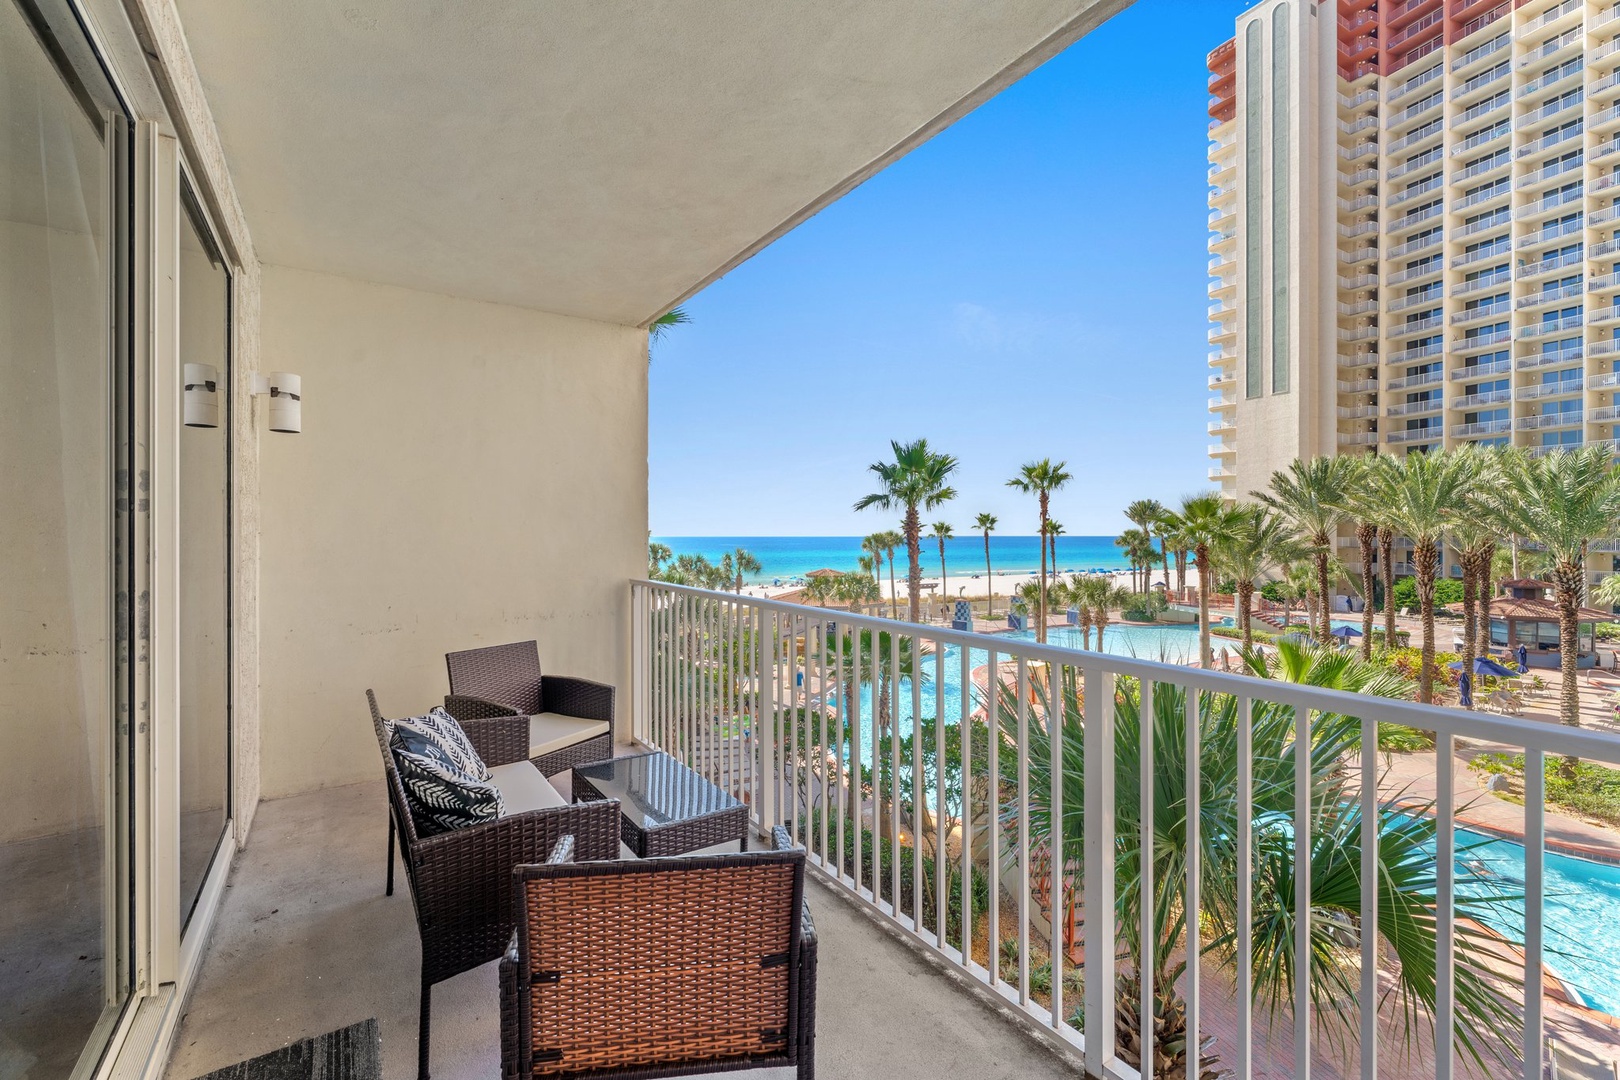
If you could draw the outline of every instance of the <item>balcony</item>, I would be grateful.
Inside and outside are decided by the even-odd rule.
[[[1443,425],[1436,424],[1425,427],[1388,432],[1385,436],[1386,441],[1393,444],[1437,442],[1443,438]]]
[[[1397,297],[1390,300],[1388,308],[1389,313],[1396,313],[1420,306],[1437,305],[1443,301],[1444,289],[1434,289],[1408,296]]]
[[[1593,391],[1604,390],[1610,390],[1620,387],[1620,370],[1589,376],[1585,380],[1588,389]]]
[[[1442,314],[1438,313],[1420,318],[1410,318],[1403,322],[1391,324],[1388,328],[1390,338],[1402,338],[1432,330],[1444,325],[1445,321]]]
[[[1510,66],[1505,60],[1490,69],[1471,76],[1451,94],[1452,103],[1462,103],[1480,94],[1493,92],[1499,82],[1507,79],[1511,71]]]
[[[1573,203],[1578,204],[1583,203],[1585,194],[1583,186],[1577,185],[1572,190],[1555,192],[1533,203],[1517,208],[1513,213],[1514,220],[1519,221],[1532,220],[1556,212],[1560,209]]]
[[[1441,274],[1445,268],[1444,260],[1436,258],[1419,265],[1392,272],[1388,278],[1388,284],[1393,285],[1416,281]]]
[[[1505,228],[1510,224],[1505,207],[1476,221],[1457,229],[1454,233],[1454,239],[1461,240],[1497,231]]]
[[[1610,405],[1589,410],[1586,415],[1589,423],[1612,423],[1620,419],[1620,406]]]
[[[1387,179],[1394,180],[1412,173],[1426,166],[1444,160],[1444,147],[1435,147],[1400,164],[1388,170]]]
[[[1491,244],[1455,257],[1450,262],[1451,268],[1458,269],[1507,258],[1511,255],[1505,244]]]
[[[1587,350],[1588,354],[1594,357],[1615,355],[1620,352],[1620,338],[1611,338],[1593,343]]]
[[[1577,90],[1570,94],[1561,96],[1554,101],[1519,116],[1517,123],[1523,125],[1539,123],[1573,110],[1578,110],[1584,100],[1584,92]]]
[[[1515,247],[1521,249],[1541,246],[1551,244],[1565,237],[1582,233],[1586,226],[1583,218],[1577,213],[1574,220],[1547,224],[1543,228],[1522,234],[1515,238]]]
[[[1498,171],[1507,169],[1511,162],[1511,154],[1504,148],[1481,161],[1473,163],[1452,176],[1452,182],[1459,185],[1471,182]]]
[[[1579,377],[1569,379],[1561,379],[1553,382],[1532,384],[1519,389],[1516,394],[1520,400],[1534,400],[1546,398],[1571,396],[1583,392],[1583,380]]]
[[[1386,388],[1391,391],[1412,389],[1439,384],[1445,380],[1445,373],[1440,370],[1432,370],[1418,374],[1390,379],[1386,384]],[[1440,407],[1437,400],[1436,408]]]
[[[1207,400],[1207,409],[1210,411],[1223,411],[1235,408],[1237,403],[1235,398],[1224,395],[1211,396]]]
[[[1519,328],[1516,335],[1520,340],[1543,337],[1579,329],[1585,325],[1585,317],[1583,313],[1549,321],[1545,320]]]
[[[1543,62],[1579,45],[1582,38],[1581,31],[1578,27],[1533,49],[1518,60],[1521,67]],[[1547,82],[1545,77],[1542,82]]]
[[[1584,265],[1586,258],[1585,254],[1577,252],[1556,256],[1520,267],[1515,276],[1520,281],[1533,279],[1561,271],[1569,267]]]
[[[1235,455],[1237,451],[1236,446],[1232,444],[1224,442],[1207,444],[1207,456],[1212,457],[1225,457]]]
[[[1429,96],[1390,115],[1386,126],[1392,133],[1401,130],[1409,123],[1416,121],[1442,106],[1445,100],[1443,93],[1437,91]]]
[[[1444,64],[1435,65],[1397,85],[1390,93],[1388,100],[1390,104],[1396,103],[1423,87],[1432,85],[1443,77],[1444,71]]]
[[[1450,321],[1452,325],[1460,326],[1475,323],[1485,319],[1506,315],[1511,312],[1512,306],[1508,301],[1501,300],[1494,302],[1463,310],[1452,315]]]
[[[1208,382],[1209,389],[1221,389],[1235,385],[1236,379],[1235,374],[1228,372],[1223,372],[1209,377]]]
[[[1353,265],[1378,260],[1378,248],[1371,246],[1338,251],[1338,258],[1341,263]],[[1396,253],[1392,252],[1392,256]]]
[[[1402,417],[1439,412],[1444,408],[1443,400],[1438,395],[1425,400],[1393,404],[1386,407],[1385,415],[1391,417]]]
[[[1576,345],[1567,348],[1541,353],[1522,355],[1515,359],[1515,367],[1519,370],[1526,370],[1565,365],[1580,362],[1584,355],[1584,346]]]
[[[1585,5],[1584,0],[1565,0],[1541,15],[1529,20],[1521,29],[1521,33],[1533,33],[1545,30],[1583,10]]]
[[[1437,248],[1443,243],[1443,233],[1437,229],[1435,232],[1408,241],[1390,248],[1387,256],[1392,259]],[[1376,249],[1370,249],[1376,256]]]
[[[1377,168],[1364,167],[1350,172],[1340,172],[1339,181],[1342,186],[1352,189],[1358,188],[1364,185],[1376,182],[1379,177]]]
[[[1452,369],[1448,377],[1453,381],[1473,381],[1510,372],[1513,368],[1512,361],[1505,359],[1476,364],[1460,366]]]
[[[1452,339],[1451,348],[1459,353],[1467,353],[1490,348],[1510,341],[1512,337],[1511,331],[1505,328]]]
[[[1500,200],[1505,200],[1512,192],[1510,185],[1503,182],[1498,183],[1457,200],[1453,203],[1453,209],[1458,212],[1463,212],[1482,207]]]
[[[1369,299],[1351,303],[1338,303],[1338,314],[1343,317],[1352,317],[1364,314],[1373,313],[1378,310],[1378,301]]]
[[[1341,342],[1358,342],[1372,340],[1378,338],[1380,331],[1377,325],[1352,328],[1342,328],[1338,330],[1338,337]]]
[[[1504,33],[1486,42],[1470,49],[1455,61],[1452,66],[1452,72],[1457,75],[1472,74],[1481,63],[1492,58],[1505,51],[1511,42],[1511,34]]]
[[[1359,405],[1355,406],[1338,406],[1337,415],[1339,419],[1359,419],[1378,418],[1380,409],[1375,405]]]
[[[1586,292],[1586,287],[1578,283],[1549,291],[1539,291],[1519,298],[1515,303],[1515,308],[1521,310],[1534,308],[1568,299],[1582,296]]]
[[[1522,179],[1522,187],[1529,187],[1550,182],[1568,174],[1582,170],[1584,166],[1584,153],[1577,153],[1571,159],[1552,162],[1540,169],[1525,175]]]
[[[1337,279],[1338,286],[1341,290],[1354,292],[1359,290],[1377,286],[1378,278],[1376,274],[1364,272],[1347,277],[1342,276]]]
[[[1452,398],[1449,403],[1450,408],[1462,411],[1471,410],[1492,405],[1505,404],[1512,400],[1512,392],[1509,388],[1491,391]]]
[[[1505,89],[1471,106],[1451,119],[1450,124],[1453,130],[1472,125],[1510,106],[1513,100],[1510,92]]]
[[[1457,438],[1471,438],[1508,433],[1512,430],[1512,421],[1508,419],[1495,420],[1452,426],[1451,435]]]
[[[1582,411],[1577,410],[1570,410],[1561,412],[1518,417],[1514,419],[1514,430],[1537,430],[1566,428],[1582,426],[1584,422]]]
[[[1210,422],[1207,426],[1207,434],[1214,436],[1232,434],[1237,430],[1231,418],[1224,418]]]
[[[1377,379],[1362,379],[1360,380],[1339,380],[1336,385],[1339,393],[1344,394],[1355,394],[1375,392],[1380,388]]]
[[[1465,282],[1457,286],[1453,291],[1458,298],[1469,296],[1485,291],[1499,289],[1509,285],[1512,279],[1504,266],[1499,272],[1489,273],[1472,281]]]
[[[1444,125],[1441,120],[1436,119],[1393,141],[1386,150],[1386,154],[1396,154],[1408,148],[1420,145],[1430,139],[1440,137],[1444,131]]]
[[[1451,151],[1453,157],[1461,157],[1475,154],[1485,147],[1504,142],[1511,133],[1511,125],[1504,122],[1491,128],[1474,134],[1455,145]]]
[[[1209,481],[1217,483],[1236,479],[1236,473],[1223,465],[1218,465],[1209,469],[1207,475]]]
[[[1571,126],[1544,136],[1519,148],[1515,157],[1522,159],[1543,153],[1556,147],[1580,138],[1584,130],[1583,125],[1578,123]]]

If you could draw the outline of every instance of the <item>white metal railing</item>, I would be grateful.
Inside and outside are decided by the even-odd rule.
[[[1515,428],[1519,430],[1531,430],[1551,428],[1561,428],[1579,426],[1583,424],[1583,414],[1579,409],[1515,418]]]
[[[1544,320],[1520,327],[1516,335],[1521,339],[1540,337],[1564,332],[1582,327],[1585,323],[1584,313],[1551,320]]]
[[[1575,138],[1579,138],[1584,132],[1583,122],[1578,121],[1568,126],[1544,136],[1520,148],[1516,156],[1520,158],[1528,157]]]
[[[1570,13],[1579,9],[1584,6],[1585,0],[1565,0],[1541,15],[1529,21],[1525,26],[1521,28],[1521,32],[1532,32],[1548,26]]]
[[[1443,426],[1439,424],[1423,426],[1386,433],[1386,440],[1391,443],[1426,442],[1437,441],[1443,438]]]
[[[1443,174],[1438,173],[1428,178],[1408,186],[1394,196],[1390,201],[1390,207],[1398,206],[1429,192],[1433,191],[1444,186],[1445,182]]]
[[[1388,257],[1393,258],[1425,250],[1440,245],[1443,241],[1443,231],[1437,228],[1434,232],[1413,239],[1393,247],[1388,251]]]
[[[1504,61],[1493,68],[1469,78],[1459,87],[1454,90],[1451,96],[1453,101],[1462,99],[1499,80],[1507,77],[1510,72],[1510,65]]]
[[[1512,364],[1510,360],[1502,359],[1471,365],[1467,365],[1453,369],[1450,373],[1450,378],[1454,381],[1466,381],[1478,379],[1488,376],[1506,373],[1512,371]]]
[[[1408,79],[1393,89],[1388,97],[1391,104],[1402,99],[1408,94],[1442,77],[1444,73],[1444,64],[1436,64],[1423,72]]]
[[[1515,243],[1517,247],[1532,247],[1550,243],[1563,237],[1584,231],[1585,225],[1584,216],[1577,210],[1572,220],[1566,221],[1549,222],[1539,229],[1517,237]]]
[[[1454,146],[1452,150],[1452,156],[1462,156],[1480,147],[1507,137],[1511,132],[1511,125],[1504,120],[1491,128],[1475,133]]]
[[[1533,123],[1548,119],[1582,104],[1584,100],[1584,92],[1578,89],[1560,96],[1557,99],[1523,115],[1519,119],[1521,123]]]
[[[1443,400],[1438,395],[1427,399],[1393,404],[1386,407],[1386,415],[1391,417],[1415,415],[1440,411],[1444,408]]]
[[[1434,288],[1412,295],[1394,298],[1389,302],[1388,310],[1393,313],[1428,304],[1438,304],[1442,302],[1444,294],[1443,288]]]
[[[1593,356],[1606,356],[1620,352],[1620,338],[1611,338],[1596,342],[1590,347],[1589,354]]]
[[[1546,1057],[1544,975],[1555,974],[1569,935],[1547,924],[1544,768],[1549,754],[1620,765],[1620,738],[1592,730],[1327,690],[1290,683],[654,582],[631,583],[631,736],[676,758],[747,805],[755,829],[786,825],[814,872],[963,978],[983,986],[1083,1057],[1086,1074],[1108,1080],[1149,1080],[1157,1070],[1130,1066],[1116,1033],[1168,999],[1186,1026],[1179,1045],[1210,1050],[1235,1075],[1311,1075],[1322,1054],[1344,1073],[1374,1078],[1386,1057],[1406,1074],[1452,1078],[1481,979],[1502,987],[1502,1026],[1483,1033],[1504,1060],[1492,1074],[1541,1080]],[[1462,739],[1525,754],[1523,885],[1513,884],[1518,922],[1486,931],[1462,836],[1451,766]],[[1388,1029],[1404,1001],[1387,991],[1390,978],[1385,865],[1392,844],[1426,861],[1415,890],[1393,894],[1422,911],[1423,942],[1406,955],[1433,972],[1432,1010],[1443,1036],[1415,1050]],[[1436,797],[1430,806],[1403,803],[1377,745],[1384,723],[1432,733]],[[1288,946],[1301,974],[1272,1010],[1256,1009],[1256,958]],[[1354,918],[1313,890],[1312,866],[1331,852],[1352,883]],[[1153,1024],[1138,1036],[1150,1064],[1161,1048]],[[1291,1027],[1291,1050],[1273,1045],[1273,1021]],[[1391,441],[1441,437],[1437,431],[1391,433]],[[1287,867],[1289,887],[1275,887],[1268,866]],[[1206,917],[1231,939],[1206,939]],[[1259,936],[1275,924],[1287,926],[1276,941]]]
[[[1388,170],[1387,178],[1393,180],[1406,175],[1426,165],[1440,161],[1444,158],[1444,147],[1437,146],[1411,158],[1405,162]]]
[[[1341,393],[1354,394],[1377,391],[1380,383],[1375,379],[1362,379],[1360,380],[1341,380],[1337,382],[1337,390]]]
[[[1592,390],[1620,388],[1620,371],[1612,371],[1591,376],[1586,380],[1588,388]]]
[[[1581,283],[1577,283],[1548,291],[1536,292],[1519,298],[1515,303],[1516,308],[1521,309],[1530,308],[1571,298],[1581,296],[1587,287]],[[1592,287],[1597,287],[1595,282]]]
[[[1440,273],[1445,269],[1443,259],[1433,258],[1421,264],[1391,273],[1388,278],[1388,284],[1394,285]]]
[[[1453,398],[1450,403],[1451,407],[1457,409],[1472,409],[1491,404],[1502,404],[1510,401],[1513,392],[1509,389],[1496,390]]]
[[[1563,81],[1582,73],[1585,68],[1585,58],[1579,56],[1554,67],[1520,88],[1516,97],[1521,99],[1542,91]],[[1592,54],[1593,61],[1602,59],[1604,53],[1601,47]]]
[[[1517,276],[1521,279],[1555,271],[1570,266],[1583,264],[1587,258],[1584,253],[1572,252],[1567,254],[1557,256],[1535,263],[1527,264],[1519,268]]]
[[[1380,355],[1375,352],[1359,352],[1357,353],[1343,353],[1337,354],[1337,366],[1341,368],[1359,368],[1379,365]]]
[[[1387,389],[1392,391],[1404,389],[1409,389],[1432,385],[1443,382],[1445,378],[1445,373],[1438,369],[1417,374],[1390,379],[1387,384]]]
[[[1529,219],[1572,203],[1582,201],[1584,197],[1584,185],[1577,183],[1568,190],[1556,191],[1535,202],[1519,208],[1513,212],[1513,217],[1517,220]]]
[[[1578,376],[1571,379],[1562,379],[1552,382],[1536,384],[1520,388],[1518,395],[1521,400],[1532,400],[1549,397],[1564,396],[1582,392],[1583,388],[1582,379]]]
[[[1516,367],[1520,370],[1528,370],[1536,368],[1577,362],[1584,357],[1584,347],[1579,344],[1562,349],[1523,355],[1517,358]]]
[[[1472,281],[1465,282],[1457,286],[1453,291],[1455,296],[1460,297],[1471,295],[1478,292],[1503,286],[1511,282],[1511,275],[1504,266],[1499,273],[1489,273]]]
[[[1511,153],[1505,148],[1494,153],[1487,158],[1470,165],[1453,176],[1453,183],[1462,183],[1481,175],[1508,166],[1511,160]]]
[[[1512,425],[1511,420],[1507,419],[1494,420],[1460,425],[1453,427],[1451,434],[1458,438],[1488,435],[1501,434],[1511,431]]]
[[[1467,252],[1452,259],[1450,264],[1452,268],[1459,268],[1501,257],[1506,257],[1510,251],[1507,243],[1488,243],[1473,251]]]
[[[1455,313],[1450,320],[1453,325],[1461,325],[1485,318],[1506,314],[1513,309],[1507,300],[1499,300],[1494,302],[1484,304]]]
[[[1510,92],[1505,89],[1469,107],[1452,119],[1451,126],[1455,128],[1470,123],[1510,105],[1513,99]]]
[[[1388,147],[1386,153],[1397,153],[1406,148],[1417,144],[1442,132],[1444,128],[1443,120],[1437,119],[1423,125],[1404,136],[1392,142]]]
[[[1463,197],[1454,203],[1454,209],[1458,212],[1511,195],[1511,185],[1504,179],[1484,189]]]
[[[1336,441],[1341,445],[1375,445],[1378,440],[1378,434],[1374,432],[1338,432]]]
[[[1550,163],[1542,168],[1525,176],[1524,184],[1538,184],[1555,178],[1563,174],[1584,168],[1584,152],[1576,151],[1571,157]]]
[[[1455,232],[1454,238],[1459,239],[1477,235],[1504,227],[1509,224],[1509,218],[1506,206],[1478,221],[1467,224]]]
[[[1443,92],[1438,89],[1425,98],[1390,115],[1386,126],[1392,129],[1410,119],[1414,119],[1433,108],[1437,107],[1444,103],[1445,99]]]
[[[1457,72],[1507,47],[1511,38],[1510,34],[1505,33],[1471,49],[1453,63],[1452,71]]]
[[[1467,334],[1462,338],[1453,340],[1451,344],[1456,351],[1473,351],[1508,342],[1512,336],[1511,331],[1505,327],[1484,332]]]

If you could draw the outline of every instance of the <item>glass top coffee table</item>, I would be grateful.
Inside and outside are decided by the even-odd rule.
[[[747,851],[748,807],[666,753],[652,752],[579,765],[572,768],[573,801],[620,800],[622,841],[640,858],[677,855],[732,841],[740,842],[742,850]]]

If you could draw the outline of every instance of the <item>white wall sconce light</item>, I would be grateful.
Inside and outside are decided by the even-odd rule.
[[[288,372],[271,372],[267,375],[254,375],[253,380],[253,394],[269,396],[269,426],[272,431],[286,433],[301,433],[301,376]]]
[[[185,426],[201,428],[218,428],[219,422],[218,371],[212,365],[192,363],[185,363],[184,368],[184,388],[183,421]]]

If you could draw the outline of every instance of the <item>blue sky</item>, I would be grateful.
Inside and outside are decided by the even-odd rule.
[[[1077,479],[1053,499],[1053,515],[1071,535],[1115,533],[1126,526],[1120,510],[1136,497],[1174,501],[1207,483],[1207,96],[1204,54],[1231,35],[1234,17],[1253,0],[1142,0],[717,282],[684,305],[694,322],[674,329],[655,350],[650,377],[650,527],[655,535],[854,535],[889,526],[888,516],[851,507],[871,486],[867,465],[889,456],[889,440],[922,437],[960,459],[957,500],[942,511],[962,531],[981,510],[996,513],[1006,533],[1036,532],[1034,502],[1004,486],[1023,461],[1066,458]]]

